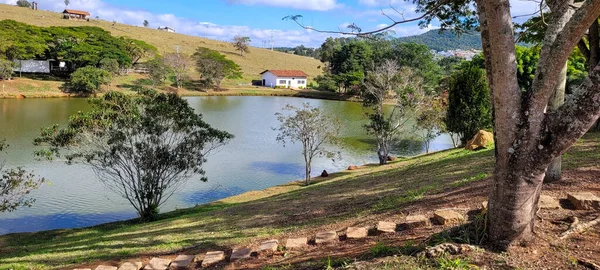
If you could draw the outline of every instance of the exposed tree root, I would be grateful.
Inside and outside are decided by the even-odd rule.
[[[585,223],[580,223],[579,219],[576,217],[572,217],[573,222],[571,224],[568,230],[564,232],[563,232],[559,238],[561,240],[567,239],[569,237],[573,234],[580,233],[589,228],[598,224],[600,224],[600,215],[599,217],[589,222]]]
[[[578,264],[579,264],[590,269],[595,270],[600,270],[600,265],[597,264],[589,260],[585,259],[578,259]]]

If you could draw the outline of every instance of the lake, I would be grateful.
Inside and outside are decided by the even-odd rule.
[[[209,156],[204,168],[209,182],[201,182],[198,177],[189,181],[161,207],[161,212],[184,208],[213,201],[252,190],[260,190],[276,185],[302,179],[304,168],[299,145],[288,144],[284,147],[275,140],[277,132],[272,130],[278,123],[274,114],[287,104],[299,106],[305,101],[320,108],[329,114],[340,118],[343,124],[340,149],[342,160],[318,159],[313,162],[313,172],[316,177],[324,169],[330,172],[343,170],[349,166],[378,162],[373,141],[361,128],[366,121],[360,103],[281,97],[186,97],[192,107],[203,114],[205,120],[214,127],[230,132],[237,137],[219,151]],[[82,165],[67,165],[62,161],[36,161],[33,155],[34,148],[32,141],[39,133],[41,127],[46,127],[56,123],[64,124],[72,113],[89,108],[86,99],[16,99],[12,100],[0,100],[0,139],[5,138],[10,146],[7,150],[8,154],[0,154],[0,161],[6,159],[6,167],[23,167],[50,181],[30,195],[37,200],[31,208],[21,208],[11,213],[0,213],[0,234],[20,232],[31,232],[54,229],[82,227],[137,217],[136,213],[127,201],[106,189],[89,169]],[[404,156],[419,154],[425,150],[423,144],[416,140],[407,140],[395,150],[394,154]],[[453,147],[450,138],[443,134],[430,144],[432,151]]]

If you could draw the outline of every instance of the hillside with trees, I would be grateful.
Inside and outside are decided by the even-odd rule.
[[[440,32],[439,30],[432,30],[420,35],[397,38],[400,42],[413,42],[419,44],[425,45],[433,50],[439,51],[443,51],[461,49],[465,50],[468,49],[481,49],[481,37],[479,33],[475,32],[464,33],[459,36],[453,32],[447,31]]]

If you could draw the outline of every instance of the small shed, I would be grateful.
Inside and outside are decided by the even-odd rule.
[[[307,80],[308,76],[305,72],[298,70],[267,70],[261,73],[262,77],[262,82],[263,86],[273,87],[273,88],[277,87],[292,88],[299,89],[307,87]]]
[[[160,30],[172,33],[176,33],[175,29],[171,28],[167,26],[160,26],[159,25],[158,30]]]
[[[75,20],[89,20],[91,15],[89,12],[77,10],[67,9],[66,8],[63,12],[63,17],[64,19]]]

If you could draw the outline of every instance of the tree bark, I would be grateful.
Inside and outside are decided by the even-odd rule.
[[[600,59],[600,36],[598,20],[594,20],[592,24],[589,29],[589,41],[588,39],[589,47],[589,55],[590,55],[588,63],[589,65],[589,72],[593,72],[591,71],[597,66]]]
[[[557,79],[558,83],[555,92],[548,105],[548,112],[556,111],[559,107],[563,105],[565,100],[565,95],[567,76],[567,64],[566,62],[560,74],[560,75]],[[544,180],[545,183],[550,183],[558,181],[561,179],[562,166],[562,157],[560,156],[553,160],[547,170]]]

